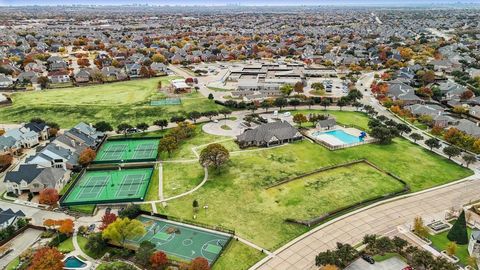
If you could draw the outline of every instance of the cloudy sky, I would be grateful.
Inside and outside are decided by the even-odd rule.
[[[480,4],[480,0],[406,0],[402,1],[394,0],[0,0],[0,6],[13,5],[76,5],[80,4],[87,5],[116,5],[139,4],[164,5],[224,5],[229,4],[252,5],[392,5],[431,4],[442,4],[469,3]]]

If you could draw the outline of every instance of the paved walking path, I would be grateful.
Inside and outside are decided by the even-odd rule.
[[[74,233],[72,237],[72,242],[75,249],[71,254],[74,255],[80,255],[88,260],[88,261],[95,262],[95,259],[92,258],[83,252],[83,251],[80,247],[78,243],[78,237],[77,231],[74,231]]]
[[[377,203],[335,219],[316,228],[295,239],[255,265],[250,269],[273,270],[295,270],[316,269],[314,265],[315,257],[319,252],[334,248],[337,242],[353,244],[359,243],[365,234],[387,234],[401,225],[412,221],[417,216],[424,216],[449,209],[453,206],[459,206],[478,199],[480,192],[480,175],[477,170],[474,175],[453,183],[423,191],[394,198],[387,201]]]

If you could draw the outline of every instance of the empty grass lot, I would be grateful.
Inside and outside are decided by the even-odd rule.
[[[183,193],[192,189],[198,185],[203,180],[204,176],[204,170],[198,162],[193,162],[189,163],[163,163],[163,189],[164,197],[167,198]]]
[[[228,247],[220,256],[216,262],[213,266],[212,270],[230,270],[234,265],[236,270],[246,270],[265,257],[265,254],[239,241],[232,239]]]
[[[348,206],[360,202],[366,198],[371,198],[391,193],[402,190],[403,186],[399,181],[379,171],[365,163],[359,163],[338,168],[321,172],[311,175],[277,186],[266,191],[265,200],[274,205],[279,212],[283,212],[282,216],[288,216],[292,218],[306,220],[316,216],[319,211],[324,212],[328,212],[334,204],[338,208]],[[337,188],[340,186],[344,188]]]
[[[326,166],[364,158],[405,180],[411,187],[413,192],[443,184],[471,175],[471,171],[461,167],[406,140],[398,138],[389,145],[369,144],[336,151],[330,151],[319,145],[304,141],[276,148],[259,151],[232,154],[230,163],[220,172],[210,171],[209,180],[203,187],[191,195],[170,201],[167,208],[157,205],[159,211],[175,216],[192,219],[192,200],[197,199],[201,206],[209,205],[208,212],[200,211],[197,216],[197,221],[212,224],[218,224],[235,229],[238,234],[266,248],[271,249],[307,231],[306,227],[285,223],[283,219],[295,216],[319,216],[335,209],[340,205],[348,204],[350,197],[362,192],[363,197],[357,196],[355,200],[371,198],[372,194],[365,191],[366,185],[353,187],[345,183],[353,180],[344,178],[350,175],[348,171],[338,174],[339,181],[330,185],[327,189],[319,191],[343,199],[337,203],[328,197],[321,197],[307,190],[303,191],[303,198],[297,198],[292,203],[278,202],[263,188],[269,184]],[[387,189],[395,189],[397,184],[393,183]],[[297,194],[302,195],[301,190],[296,190]],[[303,206],[308,209],[301,210]]]
[[[219,110],[220,106],[197,93],[182,95],[182,105],[154,107],[149,105],[150,100],[166,97],[163,93],[158,93],[157,84],[161,79],[163,85],[167,85],[170,80],[179,77],[163,77],[158,78],[136,80],[89,86],[40,91],[17,93],[12,96],[13,105],[0,109],[0,121],[4,123],[16,123],[25,122],[35,117],[41,117],[46,120],[59,123],[62,128],[69,128],[81,121],[88,123],[93,123],[104,120],[115,126],[122,122],[133,124],[144,122],[152,124],[154,120],[162,118],[169,118],[173,115],[186,113],[194,110],[198,111]]]

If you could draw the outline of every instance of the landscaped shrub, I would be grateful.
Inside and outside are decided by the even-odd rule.
[[[447,236],[447,237],[450,241],[455,242],[459,245],[463,245],[468,244],[468,235],[467,231],[465,215],[464,211],[462,211],[462,212],[457,220],[449,232]]]
[[[48,246],[52,247],[56,247],[57,246],[61,243],[69,238],[69,236],[65,234],[58,234],[49,242]]]

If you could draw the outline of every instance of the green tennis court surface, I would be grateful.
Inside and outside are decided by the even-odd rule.
[[[155,139],[150,139],[148,140],[118,140],[106,141],[102,146],[97,154],[95,161],[100,162],[124,162],[140,160],[155,160],[157,156],[158,150],[158,144],[159,140]]]
[[[165,99],[156,100],[152,100],[150,103],[151,106],[157,106],[174,105],[180,105],[181,103],[181,99],[179,98],[163,98]]]
[[[143,223],[147,232],[143,236],[127,240],[127,242],[137,246],[144,241],[149,241],[156,245],[156,249],[164,252],[169,256],[188,261],[200,256],[208,260],[211,265],[220,255],[231,236],[226,234],[174,222],[167,220],[142,215],[136,218]]]
[[[70,190],[66,196],[66,198],[62,200],[61,204],[66,205],[73,205],[92,204],[118,202],[135,201],[139,201],[143,200],[150,181],[151,176],[153,172],[153,168],[137,168],[133,169],[86,171]]]

